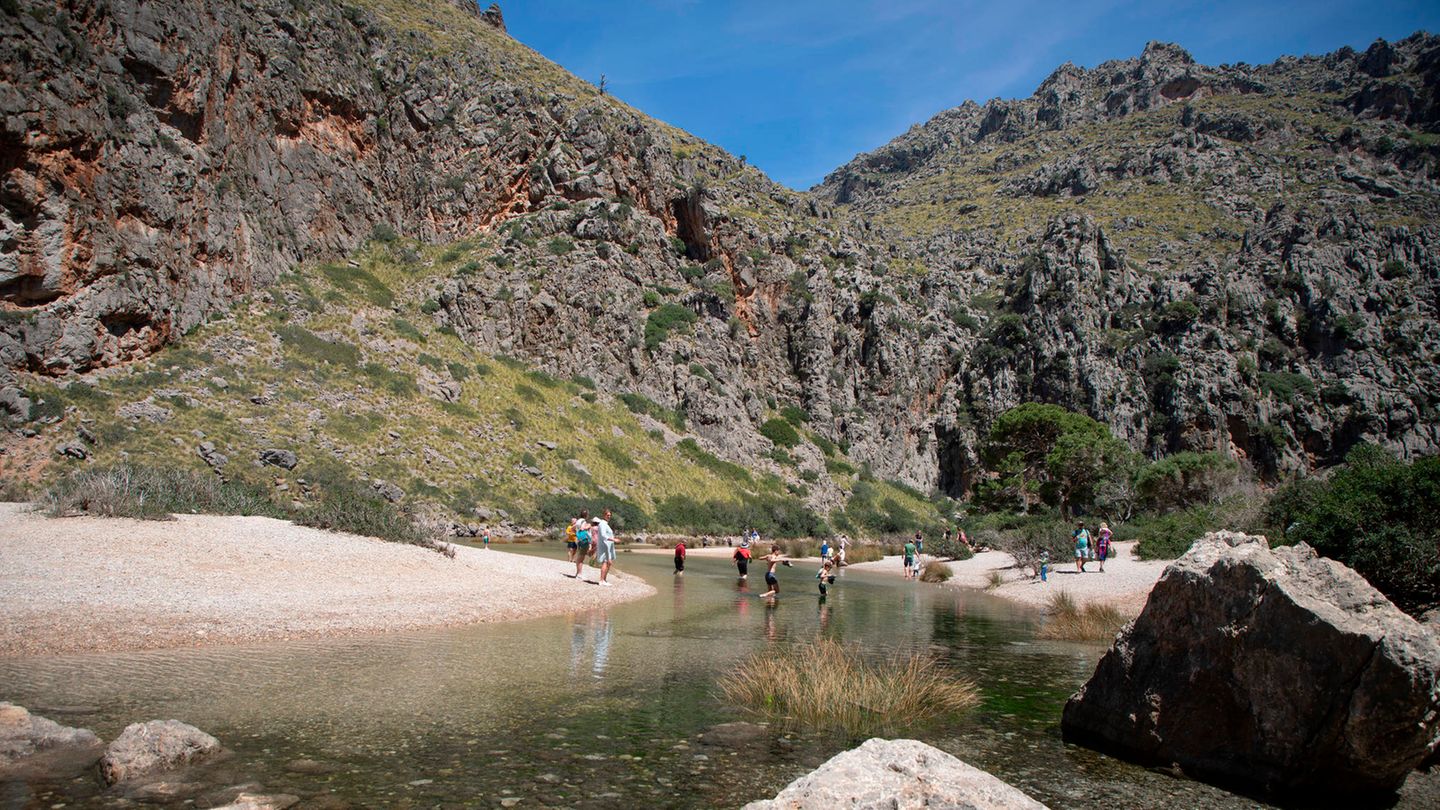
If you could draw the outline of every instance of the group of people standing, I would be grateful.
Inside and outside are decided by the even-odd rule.
[[[568,557],[576,566],[575,573],[572,578],[579,579],[586,560],[593,556],[600,567],[599,585],[609,587],[608,574],[617,557],[614,531],[610,525],[611,511],[607,508],[600,517],[591,518],[587,510],[582,510],[577,517],[570,522],[565,531]]]
[[[1103,573],[1105,562],[1109,554],[1112,533],[1107,522],[1102,521],[1096,534],[1092,536],[1083,521],[1077,521],[1076,530],[1071,534],[1074,543],[1077,573],[1085,573],[1085,562],[1092,560],[1098,561],[1099,565],[1098,571]]]

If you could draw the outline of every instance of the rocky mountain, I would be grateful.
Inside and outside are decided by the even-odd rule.
[[[189,383],[199,384],[237,305],[269,324],[251,358],[221,357],[231,371],[265,359],[274,339],[326,352],[286,326],[341,349],[343,369],[424,377],[416,391],[467,408],[483,436],[505,410],[478,406],[493,390],[455,377],[446,364],[501,355],[554,379],[590,381],[602,403],[624,394],[677,417],[703,449],[781,481],[827,513],[855,494],[837,465],[960,496],[975,474],[979,437],[996,414],[1027,399],[1054,401],[1104,420],[1139,450],[1227,449],[1268,473],[1328,464],[1358,440],[1382,441],[1410,455],[1437,450],[1440,160],[1436,94],[1440,42],[1429,36],[1266,66],[1200,67],[1176,46],[1151,45],[1139,59],[1057,71],[1031,99],[962,105],[840,169],[809,194],[785,190],[739,159],[643,115],[556,67],[505,34],[500,12],[456,1],[230,0],[8,0],[0,4],[0,359],[12,378],[0,400],[18,422],[48,393],[72,407],[28,442],[64,443],[78,418],[110,419],[137,398],[81,407],[67,380],[140,386],[159,347],[210,339]],[[460,343],[445,357],[396,332],[394,318]],[[335,259],[366,270],[376,249],[387,267],[414,268],[376,286]],[[320,392],[289,407],[313,410]]]

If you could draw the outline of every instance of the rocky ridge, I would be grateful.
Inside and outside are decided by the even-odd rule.
[[[1258,68],[1198,66],[1176,46],[1150,46],[1138,60],[1057,71],[1031,99],[960,107],[840,170],[809,196],[781,188],[741,161],[629,109],[508,38],[501,18],[468,3],[317,2],[104,4],[60,11],[24,0],[0,15],[0,110],[7,155],[0,222],[0,354],[6,368],[34,376],[83,372],[145,356],[305,262],[404,235],[435,243],[483,236],[483,257],[435,284],[426,315],[482,353],[510,355],[558,377],[585,377],[606,390],[633,392],[680,413],[707,448],[748,465],[768,456],[788,479],[826,464],[821,444],[778,447],[756,429],[787,405],[804,410],[811,431],[887,477],[960,495],[975,473],[977,440],[994,415],[1025,399],[1051,400],[1102,418],[1139,450],[1224,449],[1270,472],[1330,464],[1357,440],[1379,441],[1412,456],[1437,449],[1437,322],[1435,98],[1437,44],[1432,36]],[[30,407],[14,388],[1,402],[17,418]],[[1187,220],[1197,196],[1220,200]],[[360,345],[359,364],[381,359]]]

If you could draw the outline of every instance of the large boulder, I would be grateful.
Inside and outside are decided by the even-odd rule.
[[[743,810],[830,810],[843,807],[852,810],[888,810],[899,807],[942,807],[972,810],[1044,810],[1045,806],[1015,788],[941,750],[915,740],[891,740],[871,739],[854,749],[836,755],[815,770],[789,784],[774,799],[748,803]]]
[[[1273,795],[1338,797],[1391,792],[1438,747],[1437,714],[1440,710],[1440,640],[1397,608],[1353,571],[1303,545],[1272,550],[1264,538],[1223,532],[1205,536],[1162,574],[1142,612],[1103,657],[1090,681],[1066,703],[1062,723],[1064,738],[1149,764],[1176,764],[1195,777]]]
[[[108,786],[153,773],[199,763],[212,758],[221,752],[221,745],[214,737],[194,727],[176,720],[152,721],[128,725],[118,738],[108,746],[100,762],[101,777]]]
[[[90,730],[66,727],[46,718],[31,714],[26,708],[0,701],[0,781],[25,779],[48,776],[62,776],[89,766],[99,757],[102,741]]]

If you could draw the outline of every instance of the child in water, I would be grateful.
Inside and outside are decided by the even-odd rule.
[[[763,558],[768,566],[765,576],[766,583],[769,589],[766,593],[762,594],[762,598],[771,598],[777,596],[779,591],[778,580],[775,574],[775,567],[780,564],[787,566],[791,564],[789,560],[784,558],[778,545],[772,545],[770,553]]]
[[[676,543],[674,551],[674,557],[675,573],[683,576],[686,556],[686,546],[683,539]]]

